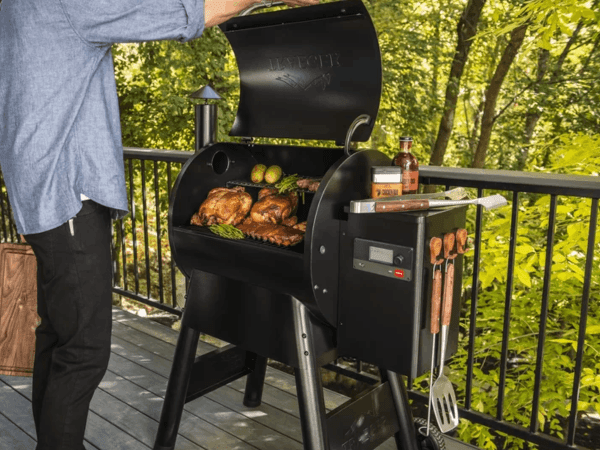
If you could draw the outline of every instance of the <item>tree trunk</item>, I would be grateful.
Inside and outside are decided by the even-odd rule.
[[[523,140],[523,145],[517,160],[516,170],[524,170],[529,154],[528,150],[535,128],[541,117],[545,106],[552,97],[546,94],[546,98],[541,99],[539,106],[534,110],[527,113],[526,117]],[[584,22],[581,20],[568,41],[552,71],[549,84],[554,85],[562,75],[562,69],[568,55],[583,28]],[[537,94],[541,93],[539,87],[548,70],[548,63],[550,55],[549,51],[542,49],[538,59],[538,67],[535,87],[533,91]]]
[[[495,120],[495,115],[496,103],[504,80],[524,40],[529,23],[525,23],[511,31],[510,40],[491,79],[485,94],[485,104],[482,119],[480,137],[478,145],[474,155],[472,166],[474,168],[483,168],[490,141],[492,131]]]
[[[473,123],[471,135],[469,138],[468,145],[470,154],[474,154],[476,147],[477,143],[478,131],[483,111],[485,103],[483,99],[482,99],[478,106],[477,111],[474,117],[474,121]]]
[[[517,159],[517,164],[515,169],[520,171],[524,169],[529,155],[528,146],[532,138],[535,127],[541,117],[541,105],[534,105],[534,109],[530,110],[526,115],[525,125],[523,139],[523,145]],[[540,49],[538,60],[536,79],[536,84],[534,88],[534,92],[537,97],[540,93],[539,85],[544,77],[548,69],[548,63],[550,55],[549,51],[545,49]]]
[[[472,38],[475,36],[482,9],[487,0],[469,0],[457,27],[458,39],[454,59],[451,66],[449,79],[446,90],[444,108],[436,140],[431,153],[430,162],[431,165],[442,165],[444,156],[454,124],[454,119],[462,75],[466,64],[472,43]]]

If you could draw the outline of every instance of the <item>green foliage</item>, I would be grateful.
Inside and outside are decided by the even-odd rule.
[[[235,88],[228,78],[233,74],[228,72],[227,63],[232,56],[230,48],[225,38],[217,27],[205,31],[204,38],[183,44],[170,41],[145,43],[136,45],[130,44],[116,46],[114,50],[115,70],[119,94],[124,145],[145,148],[172,149],[194,149],[194,119],[193,102],[188,96],[204,85],[211,84],[221,96],[227,99]],[[219,135],[224,137],[233,121],[233,107],[221,107]]]
[[[570,37],[573,32],[573,27],[582,19],[595,20],[599,19],[593,9],[593,2],[589,0],[530,0],[513,12],[514,19],[502,27],[495,29],[491,33],[499,36],[509,32],[526,22],[533,22],[533,30],[540,38],[535,41],[538,47],[549,50],[553,48],[552,41],[558,32]],[[499,20],[502,14],[500,9],[495,9],[493,13],[494,19]]]

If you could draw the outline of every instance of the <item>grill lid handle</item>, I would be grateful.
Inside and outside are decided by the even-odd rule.
[[[261,2],[253,5],[240,13],[239,16],[245,16],[257,10],[278,6],[286,4],[284,3],[279,1],[269,0],[262,0]]]
[[[345,155],[350,156],[351,145],[352,143],[352,138],[357,129],[362,125],[369,125],[371,121],[371,117],[367,114],[362,114],[356,118],[350,126],[346,135],[345,144]]]

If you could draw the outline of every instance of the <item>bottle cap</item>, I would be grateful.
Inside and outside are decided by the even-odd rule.
[[[399,138],[400,142],[411,142],[413,141],[412,137],[408,136],[402,136]]]

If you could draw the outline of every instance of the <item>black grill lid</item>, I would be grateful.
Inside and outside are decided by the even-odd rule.
[[[271,137],[344,141],[349,127],[359,115],[368,114],[372,119],[369,125],[359,127],[353,138],[354,142],[369,140],[379,106],[382,80],[381,57],[376,32],[368,12],[360,0],[351,0],[306,7],[289,9],[234,18],[221,25],[234,51],[240,72],[241,90],[237,115],[230,136]]]

